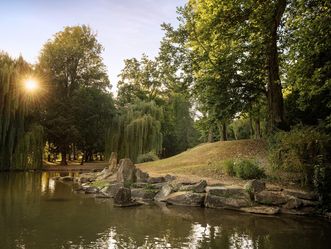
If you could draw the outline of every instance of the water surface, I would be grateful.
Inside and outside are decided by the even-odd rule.
[[[74,248],[224,248],[267,248],[278,249],[289,248],[293,249],[318,248],[330,248],[331,242],[331,223],[315,218],[306,218],[294,216],[262,216],[247,214],[231,211],[196,208],[177,207],[152,205],[127,208],[114,208],[111,199],[95,199],[86,195],[74,193],[72,185],[54,181],[50,178],[58,173],[0,173],[0,249],[22,248],[29,249]]]

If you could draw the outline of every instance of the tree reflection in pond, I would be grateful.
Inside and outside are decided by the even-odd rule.
[[[110,199],[94,199],[89,196],[74,193],[71,184],[58,182],[51,179],[57,173],[0,173],[0,233],[1,249],[16,248],[138,248],[260,248],[329,248],[331,229],[330,223],[316,218],[307,218],[292,216],[261,216],[223,210],[167,206],[162,204],[127,208],[114,208]]]

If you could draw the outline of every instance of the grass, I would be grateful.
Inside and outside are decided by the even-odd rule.
[[[262,167],[267,166],[267,143],[263,140],[251,140],[222,141],[218,142],[201,144],[178,155],[165,159],[146,163],[138,164],[139,168],[152,174],[179,174],[203,176],[204,177],[219,178],[223,176],[224,174],[223,164],[228,160],[245,159],[253,159],[259,162]]]

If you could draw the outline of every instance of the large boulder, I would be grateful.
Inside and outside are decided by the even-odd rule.
[[[294,190],[286,189],[288,190],[284,190],[283,192],[288,195],[293,196],[297,198],[303,199],[306,200],[318,200],[318,195],[316,193],[312,192],[308,192],[300,190]]]
[[[99,189],[98,188],[94,186],[89,186],[91,187],[87,187],[85,190],[85,194],[95,194],[99,192]]]
[[[206,185],[207,187],[207,182],[205,180],[201,180],[201,181],[195,184],[191,185],[185,185],[181,186],[179,190],[182,191],[192,191],[198,193],[204,193],[205,191]]]
[[[162,176],[160,177],[152,177],[148,178],[147,182],[151,184],[160,183],[162,183],[166,181],[165,179],[166,178]]]
[[[260,192],[266,189],[266,185],[264,181],[259,180],[255,179],[249,181],[245,184],[244,188],[249,194],[251,199],[253,200],[255,194]]]
[[[271,191],[265,190],[255,194],[255,201],[261,204],[270,205],[281,205],[285,204],[289,200],[289,196],[285,195],[282,191]]]
[[[148,178],[149,178],[149,174],[139,169],[136,169],[135,174],[137,183],[138,182],[147,182]]]
[[[225,187],[219,186],[210,186],[212,187],[207,187],[206,190],[207,194],[205,200],[205,206],[211,208],[224,208],[235,209],[243,207],[251,206],[251,202],[249,196],[246,191],[241,188],[234,186]]]
[[[157,193],[154,199],[157,201],[165,201],[167,196],[171,194],[173,191],[174,193],[174,189],[171,183],[168,183],[164,185],[163,186],[160,191],[160,192]]]
[[[154,198],[157,192],[156,190],[150,189],[137,188],[135,189],[131,189],[131,197],[136,200],[145,201],[152,201]]]
[[[139,204],[131,199],[131,190],[128,188],[122,187],[120,188],[119,188],[114,197],[114,205],[116,206],[123,207],[127,207],[136,205]]]
[[[203,206],[205,195],[206,194],[200,193],[186,192],[180,191],[182,192],[177,192],[173,193],[166,197],[166,202],[169,204],[183,206]]]
[[[135,172],[136,172],[136,168],[132,161],[130,159],[126,158],[125,159],[121,159],[119,164],[119,168],[117,172],[117,181],[120,183],[133,183],[136,181],[136,177]]]
[[[111,156],[109,160],[109,166],[108,168],[112,174],[116,173],[118,171],[119,165],[117,162],[117,153],[115,152],[113,152],[112,151]]]
[[[124,184],[122,183],[115,183],[110,185],[104,190],[103,191],[104,193],[110,197],[114,197],[118,190],[122,187],[124,187]]]
[[[206,206],[204,207],[213,208],[224,208],[235,209],[243,207],[247,207],[251,205],[251,203],[249,199],[247,198],[238,197],[234,196],[232,197],[228,197],[213,195],[208,192],[207,192],[204,204]]]

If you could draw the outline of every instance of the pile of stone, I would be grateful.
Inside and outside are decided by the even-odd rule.
[[[284,213],[302,215],[310,214],[314,213],[318,204],[317,197],[315,193],[298,190],[286,190],[275,187],[267,187],[264,181],[258,180],[249,180],[244,187],[236,186],[208,186],[206,180],[201,180],[197,182],[183,182],[176,179],[176,177],[168,175],[157,177],[150,177],[148,173],[142,171],[135,166],[130,159],[121,159],[118,165],[112,159],[112,166],[95,175],[95,173],[81,174],[76,180],[80,185],[79,191],[83,191],[87,194],[95,194],[96,197],[103,198],[114,198],[114,206],[126,207],[149,203],[154,201],[163,202],[170,205],[190,206],[225,209],[232,209],[252,213],[273,215],[279,213]]]

